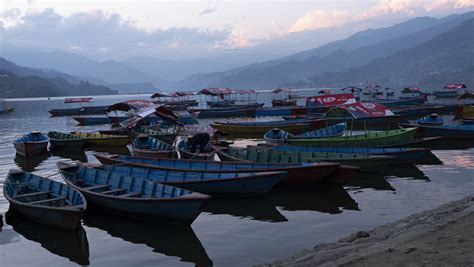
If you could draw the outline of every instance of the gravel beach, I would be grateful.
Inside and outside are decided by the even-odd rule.
[[[317,245],[313,249],[300,252],[289,258],[259,265],[262,266],[392,266],[474,266],[474,260],[474,200],[474,196],[466,198],[443,205],[435,209],[413,215],[393,223],[381,226],[369,231],[360,231],[341,239],[336,242]]]

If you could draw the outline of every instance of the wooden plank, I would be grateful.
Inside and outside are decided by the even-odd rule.
[[[48,199],[38,201],[28,202],[28,204],[33,205],[40,204],[44,204],[50,202],[58,201],[60,200],[64,200],[67,198],[65,197],[60,197],[56,198]]]
[[[16,195],[15,198],[20,198],[34,196],[40,195],[47,194],[51,193],[53,191],[38,191],[40,192],[35,192],[23,194]]]
[[[141,192],[132,192],[125,194],[119,196],[122,197],[130,197],[141,196]]]
[[[87,190],[103,189],[110,187],[110,185],[95,185],[93,186],[85,187],[82,189]]]
[[[121,188],[117,188],[119,189],[114,189],[101,192],[103,194],[110,194],[123,192],[128,190]]]

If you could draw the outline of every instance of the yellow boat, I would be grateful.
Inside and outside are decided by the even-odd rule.
[[[128,136],[116,135],[110,135],[95,133],[82,132],[76,131],[77,132],[72,132],[70,133],[74,135],[84,139],[86,145],[105,146],[125,146],[130,142],[130,138]]]
[[[474,118],[474,106],[465,106],[461,109],[463,109],[462,112],[464,118]]]

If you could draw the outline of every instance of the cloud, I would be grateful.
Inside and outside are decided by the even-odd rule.
[[[474,7],[474,0],[380,0],[376,4],[363,13],[356,14],[343,10],[315,10],[308,13],[301,17],[293,24],[289,28],[288,32],[298,32],[306,30],[311,30],[328,27],[340,26],[347,23],[365,20],[369,19],[383,21],[389,21],[393,22],[397,20],[401,20],[416,16],[437,15],[445,15],[459,11],[459,12],[466,11],[470,8]]]
[[[159,29],[147,30],[137,27],[131,19],[124,18],[116,14],[107,14],[99,10],[75,13],[69,16],[61,16],[52,9],[46,9],[42,11],[29,12],[21,16],[16,24],[4,27],[3,37],[4,41],[11,45],[30,48],[36,48],[44,50],[76,50],[80,48],[82,53],[93,57],[106,55],[116,58],[121,58],[136,54],[158,56],[169,56],[170,52],[186,55],[193,55],[208,52],[209,44],[221,43],[227,40],[231,33],[230,29],[217,30],[183,27],[174,27],[167,29]]]
[[[200,16],[209,14],[213,13],[218,9],[209,7],[205,9],[199,13]]]

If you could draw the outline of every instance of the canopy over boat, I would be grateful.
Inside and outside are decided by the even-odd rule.
[[[324,94],[328,95],[333,93],[331,89],[322,89],[317,93],[320,94]]]
[[[364,89],[357,87],[353,86],[350,86],[340,89],[345,92],[347,90],[349,90],[351,92],[362,92],[363,90]]]
[[[457,97],[459,99],[474,99],[474,91],[466,90],[465,91],[465,92]]]
[[[174,125],[177,125],[182,126],[183,124],[177,120],[178,116],[176,115],[170,110],[162,106],[156,108],[153,107],[144,109],[132,115],[132,117],[126,120],[121,123],[123,128],[129,129],[134,128],[139,122],[148,117],[152,115],[155,115],[164,121],[168,122]]]
[[[355,119],[359,119],[375,117],[394,116],[394,113],[386,107],[378,103],[372,102],[358,102],[350,104],[338,106],[331,109],[325,113],[325,117],[344,117],[348,115],[352,116]]]
[[[184,91],[178,91],[172,94],[178,97],[182,97],[196,95],[196,92]]]
[[[293,91],[293,90],[286,88],[276,88],[278,89],[274,89],[272,92],[272,94],[277,94],[286,92],[287,93],[292,93]]]
[[[445,86],[444,89],[449,89],[454,90],[466,88],[468,87],[464,84],[449,84]]]
[[[110,106],[106,109],[106,112],[119,111],[124,111],[126,112],[132,110],[140,110],[140,109],[152,107],[154,105],[152,102],[145,100],[128,100],[126,101],[114,104]]]
[[[250,89],[238,89],[240,90],[236,90],[235,93],[240,94],[256,94],[256,90]]]
[[[86,103],[93,102],[94,100],[94,99],[89,97],[87,98],[65,98],[64,103]]]
[[[410,87],[405,87],[402,91],[402,93],[406,94],[411,93],[421,93],[422,91],[422,89],[418,87],[412,86]]]
[[[198,92],[198,94],[200,94],[214,96],[220,96],[232,94],[233,92],[231,89],[227,88],[205,88]]]
[[[356,101],[355,96],[351,93],[347,94],[330,94],[315,96],[310,96],[306,98],[306,105],[309,106],[334,106],[348,104],[356,103]]]
[[[172,97],[172,95],[166,93],[158,92],[159,93],[155,93],[150,97],[153,98],[157,98],[168,97]]]

